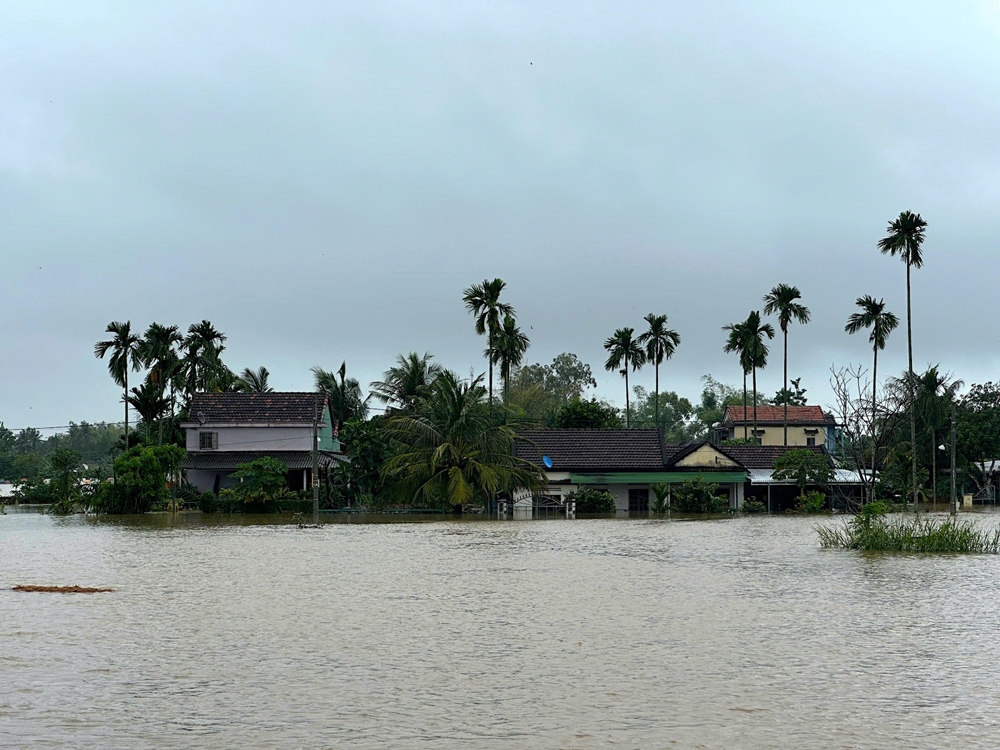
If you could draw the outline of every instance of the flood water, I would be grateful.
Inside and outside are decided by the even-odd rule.
[[[597,520],[514,522],[453,521],[329,524],[320,529],[187,515],[116,521],[9,513],[0,522],[0,748],[891,748],[1000,747],[1000,558],[991,556],[875,556],[818,547],[813,518],[756,517],[709,521]],[[17,583],[114,587],[114,594],[72,595],[11,592]]]

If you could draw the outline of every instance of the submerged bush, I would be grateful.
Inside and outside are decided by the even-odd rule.
[[[589,488],[582,488],[567,495],[567,500],[575,500],[577,513],[616,513],[617,507],[615,499],[608,491]]]
[[[951,518],[943,521],[920,516],[898,517],[889,517],[884,503],[869,503],[854,518],[837,527],[821,527],[817,529],[822,547],[854,549],[869,551],[943,553],[1000,553],[1000,529],[991,532],[980,528],[977,524],[971,521]]]
[[[753,514],[767,513],[766,505],[761,501],[754,499],[746,499],[742,505],[741,509],[742,513]]]
[[[729,502],[727,498],[715,495],[719,485],[707,482],[699,476],[685,482],[673,494],[673,509],[681,512],[692,513],[724,513],[729,511]]]
[[[827,497],[823,492],[813,491],[804,494],[799,497],[796,509],[802,513],[813,514],[824,513],[827,509]]]

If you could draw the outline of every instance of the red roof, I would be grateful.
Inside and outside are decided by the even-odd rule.
[[[834,418],[830,415],[823,412],[822,407],[815,405],[806,406],[788,406],[788,425],[822,425],[835,424]],[[746,423],[751,425],[754,420],[754,412],[753,407],[748,405],[744,416],[744,410],[742,406],[729,406],[726,410],[723,422],[729,425]],[[757,406],[757,424],[783,424],[784,418],[784,406]]]

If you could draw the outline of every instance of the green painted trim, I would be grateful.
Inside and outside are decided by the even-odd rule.
[[[575,484],[642,484],[665,483],[681,483],[699,477],[709,482],[723,484],[735,483],[742,484],[747,481],[747,473],[743,471],[733,472],[694,471],[690,472],[656,472],[589,474],[570,473],[570,481]]]

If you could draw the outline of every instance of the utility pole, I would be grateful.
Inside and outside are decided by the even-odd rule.
[[[319,526],[319,487],[317,482],[318,472],[318,406],[314,406],[314,413],[312,437],[312,474],[313,506],[313,525]]]
[[[956,468],[956,406],[953,399],[951,407],[951,434],[950,479],[950,494],[951,504],[950,515],[957,515]]]

